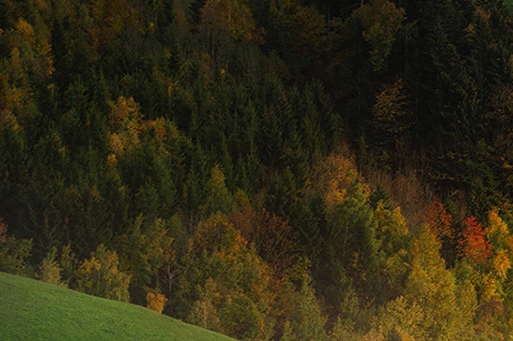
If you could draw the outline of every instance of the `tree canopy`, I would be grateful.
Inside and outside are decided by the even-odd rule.
[[[397,0],[344,1],[246,0],[39,0],[23,1],[5,0],[0,3],[0,270],[29,276],[96,295],[131,302],[243,340],[450,340],[505,339],[512,334],[513,274],[513,17],[510,0],[469,1],[439,0],[420,2]]]

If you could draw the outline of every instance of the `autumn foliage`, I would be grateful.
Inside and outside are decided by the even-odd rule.
[[[251,241],[261,257],[281,275],[284,271],[293,267],[297,261],[300,254],[299,245],[296,234],[288,222],[263,208],[258,211],[249,206],[246,206],[232,214],[230,218],[233,223],[240,229],[242,236]]]
[[[444,206],[439,197],[434,197],[430,205],[424,218],[425,222],[430,228],[432,232],[436,237],[438,241],[442,241],[445,239],[453,237],[452,221],[452,217],[446,210]]]
[[[119,259],[116,252],[106,249],[104,245],[100,244],[95,252],[92,253],[90,258],[83,261],[77,269],[76,274],[78,285],[77,289],[88,294],[126,302],[130,302],[130,295],[128,289],[131,280],[131,276],[119,270]]]
[[[513,334],[513,137],[513,20],[503,1],[281,0],[35,0],[29,1],[1,0],[0,5],[0,217],[0,270],[34,277],[94,295],[135,303],[243,340],[301,341],[378,340],[502,340]]]
[[[158,292],[148,291],[146,298],[147,302],[146,306],[148,309],[156,311],[157,313],[161,313],[164,309],[165,305],[168,300],[164,295]]]
[[[459,242],[460,251],[463,257],[467,258],[474,264],[480,264],[486,261],[492,254],[490,241],[486,237],[486,233],[482,226],[473,215],[465,219],[464,224],[465,227],[463,231],[462,236]]]

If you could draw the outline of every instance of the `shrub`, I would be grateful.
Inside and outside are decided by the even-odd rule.
[[[158,292],[154,292],[150,290],[147,294],[146,298],[147,302],[147,306],[146,307],[151,310],[153,310],[159,313],[163,313],[162,312],[168,299],[162,294]]]
[[[61,285],[61,275],[62,269],[56,261],[55,261],[57,250],[54,246],[51,251],[43,260],[39,267],[39,271],[38,275],[39,279],[45,282],[53,284]]]

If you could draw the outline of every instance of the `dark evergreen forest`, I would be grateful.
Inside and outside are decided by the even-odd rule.
[[[1,0],[0,5],[0,271],[25,275],[102,297],[132,302],[241,340],[309,341],[366,340],[507,340],[513,333],[513,13],[510,2],[499,0],[254,0]]]

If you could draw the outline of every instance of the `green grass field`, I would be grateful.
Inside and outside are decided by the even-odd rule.
[[[30,279],[12,275],[0,273],[0,340],[10,341],[21,340],[74,340],[78,341],[83,340],[99,341],[104,340],[134,340],[227,341],[234,339],[175,320],[142,307],[87,295],[57,286]]]

